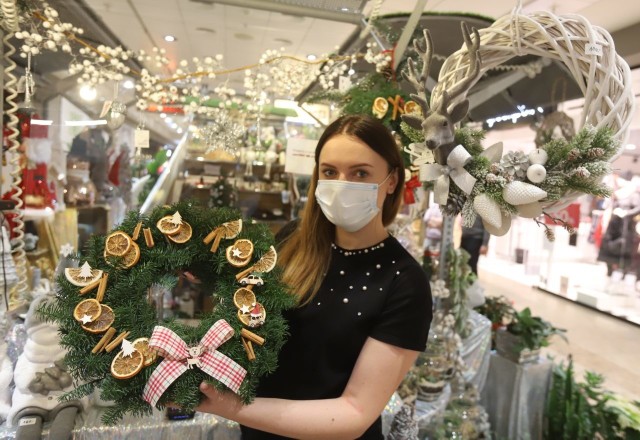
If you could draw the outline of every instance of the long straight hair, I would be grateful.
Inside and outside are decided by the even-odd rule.
[[[336,135],[343,134],[358,138],[387,161],[389,173],[396,170],[398,181],[393,193],[387,195],[382,207],[382,219],[384,227],[389,225],[395,218],[399,210],[404,183],[404,167],[400,151],[391,133],[379,120],[363,115],[346,115],[337,119],[326,128],[319,140],[315,152],[315,166],[308,191],[308,200],[302,214],[299,226],[282,244],[279,251],[278,265],[283,268],[283,280],[297,297],[300,306],[308,304],[316,294],[329,267],[331,254],[331,244],[335,238],[335,227],[323,214],[315,197],[315,193],[319,176],[318,166],[320,153],[327,141]]]

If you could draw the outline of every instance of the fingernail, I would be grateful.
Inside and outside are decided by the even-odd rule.
[[[200,390],[205,391],[207,391],[209,389],[209,385],[208,384],[203,382],[200,386]]]

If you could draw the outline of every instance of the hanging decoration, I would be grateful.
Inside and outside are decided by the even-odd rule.
[[[150,414],[153,406],[160,407],[172,402],[187,410],[195,409],[202,396],[197,385],[203,381],[238,394],[245,404],[253,399],[259,376],[276,368],[278,352],[284,343],[287,327],[281,311],[294,306],[295,301],[279,279],[280,271],[275,269],[277,255],[267,225],[242,224],[237,211],[229,209],[207,209],[185,202],[177,205],[157,208],[147,217],[131,211],[119,227],[106,237],[93,236],[88,244],[86,258],[80,268],[67,270],[58,280],[59,291],[55,301],[40,308],[41,316],[60,325],[62,343],[68,350],[65,362],[78,386],[66,395],[66,399],[81,398],[99,389],[104,399],[115,401],[102,418],[106,424],[115,424],[126,412],[137,415]],[[158,298],[149,293],[154,285],[160,284],[171,290],[185,271],[200,281],[201,290],[213,295],[214,310],[203,314],[199,326],[193,327],[176,322],[168,322],[156,314]],[[254,298],[241,313],[234,303],[238,289],[249,291]],[[242,288],[246,270],[256,275],[260,282]],[[239,260],[246,269],[237,269]]]
[[[209,114],[209,119],[206,125],[199,130],[199,136],[204,142],[207,148],[206,153],[216,150],[222,150],[235,155],[242,139],[246,131],[243,125],[237,123],[235,119],[231,117],[228,111],[224,109],[213,109]]]
[[[451,168],[447,161],[451,152],[462,145],[471,156],[462,167],[477,181],[470,192],[468,186],[450,185],[447,197],[439,197],[438,201],[445,213],[452,215],[462,214],[465,226],[473,224],[476,216],[480,215],[487,230],[494,235],[505,235],[510,227],[512,214],[532,218],[544,215],[571,231],[572,226],[553,217],[553,212],[565,206],[581,194],[606,197],[610,192],[601,180],[610,170],[610,162],[620,154],[620,145],[626,138],[634,106],[629,67],[615,52],[611,36],[601,28],[593,26],[580,16],[556,16],[548,12],[522,14],[519,3],[512,13],[497,20],[491,27],[471,32],[462,24],[464,46],[444,62],[438,82],[429,99],[424,91],[432,54],[430,35],[425,31],[424,40],[416,40],[413,45],[423,61],[422,70],[418,72],[413,61],[409,60],[407,77],[419,94],[412,96],[422,108],[422,117],[403,114],[405,134],[417,145],[424,142],[424,148],[433,151],[435,161],[445,173]],[[520,151],[509,152],[502,156],[501,147],[493,146],[484,153],[480,141],[483,133],[466,129],[454,130],[453,126],[465,116],[468,106],[465,94],[479,79],[483,73],[515,56],[534,55],[563,61],[582,90],[586,91],[582,126],[575,136],[550,139],[528,155]],[[434,178],[425,170],[433,169],[420,154],[416,159],[424,173],[420,176]],[[536,219],[537,223],[545,228],[546,237],[553,240],[553,233],[548,226]],[[413,148],[414,153],[420,153],[421,148]],[[503,35],[511,35],[511,39],[505,39]]]

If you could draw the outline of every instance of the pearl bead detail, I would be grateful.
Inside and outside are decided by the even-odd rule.
[[[367,286],[363,286],[362,289],[364,291],[368,290],[367,289]]]
[[[370,272],[368,272],[367,271],[366,276],[370,276]]]
[[[376,264],[376,269],[380,269],[381,267],[381,265],[380,264]]]
[[[345,304],[349,302],[349,299],[347,298],[343,298],[343,303],[345,303]]]
[[[359,311],[357,315],[360,316],[361,316],[362,313],[360,312]]]
[[[320,306],[321,304],[321,302],[318,302],[317,305]]]
[[[352,285],[348,287],[350,288],[348,289],[353,290],[353,286]]]
[[[366,254],[380,248],[384,248],[384,242],[382,242],[378,244],[368,248],[357,250],[345,250],[340,248],[333,243],[331,245],[333,249],[338,250],[338,252],[346,256],[348,256],[365,253]]]
[[[346,273],[342,270],[338,273],[340,273],[340,275],[344,275]]]

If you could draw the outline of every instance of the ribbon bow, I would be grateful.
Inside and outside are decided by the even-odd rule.
[[[404,197],[404,203],[408,205],[409,204],[415,204],[415,197],[414,190],[420,187],[421,183],[419,180],[417,175],[413,175],[405,184]]]
[[[160,326],[155,327],[149,342],[149,346],[157,351],[164,359],[151,375],[145,387],[143,394],[143,399],[154,406],[168,387],[184,373],[195,365],[202,370],[237,393],[240,386],[246,374],[246,370],[230,358],[215,349],[231,338],[234,332],[231,326],[225,320],[220,319],[208,330],[198,346],[190,348],[178,335],[168,328]]]
[[[464,166],[472,157],[462,145],[458,145],[454,149],[448,156],[446,165],[434,164],[430,164],[422,165],[420,169],[420,180],[425,181],[431,181],[435,180],[434,201],[440,205],[446,205],[449,193],[450,179],[454,181],[459,188],[467,194],[470,194],[477,180],[463,168]]]

